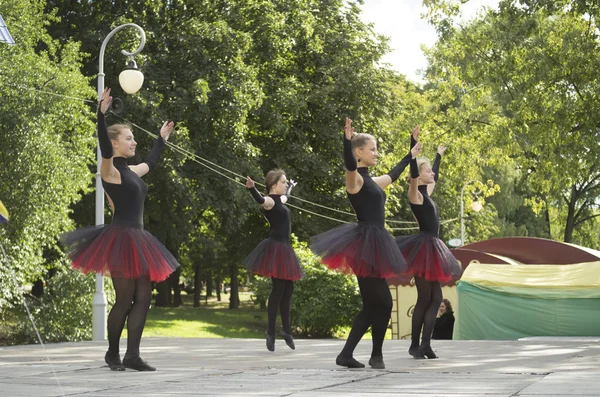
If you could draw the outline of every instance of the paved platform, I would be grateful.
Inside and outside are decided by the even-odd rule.
[[[435,360],[415,360],[406,353],[410,342],[401,340],[386,340],[384,344],[386,370],[358,369],[350,370],[335,366],[335,358],[343,344],[344,340],[297,340],[297,348],[293,352],[278,338],[275,353],[267,352],[263,339],[185,339],[145,338],[142,342],[142,357],[159,369],[154,373],[130,371],[112,373],[102,360],[107,347],[107,342],[64,343],[47,345],[46,351],[52,366],[44,356],[44,351],[39,345],[0,347],[0,396],[20,397],[73,396],[99,397],[117,396],[259,396],[330,397],[340,396],[413,397],[433,396],[448,397],[491,396],[495,397],[600,396],[600,338],[533,338],[516,341],[435,341],[433,346],[440,358]],[[370,354],[371,340],[362,340],[354,356],[366,364]]]

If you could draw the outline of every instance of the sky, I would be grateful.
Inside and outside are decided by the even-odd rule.
[[[422,43],[431,47],[436,41],[437,37],[434,28],[421,18],[421,14],[426,10],[422,5],[422,0],[364,0],[362,21],[374,23],[376,32],[391,38],[390,45],[392,52],[384,57],[382,61],[391,64],[392,68],[405,75],[414,82],[422,82],[422,78],[418,73],[418,69],[423,69],[428,65],[420,47]],[[477,15],[477,11],[486,6],[496,8],[499,0],[471,0],[461,7],[463,20],[469,20]]]

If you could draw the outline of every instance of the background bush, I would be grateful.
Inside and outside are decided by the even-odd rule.
[[[39,298],[28,295],[24,296],[44,343],[90,340],[92,336],[92,299],[94,294],[95,274],[84,275],[79,272],[71,270],[65,263],[46,282],[43,295]],[[22,302],[18,302],[11,310],[6,313],[3,329],[0,329],[0,343],[5,344],[26,344],[39,343],[33,327]],[[105,290],[109,309],[114,302],[114,292],[110,278],[105,278]]]

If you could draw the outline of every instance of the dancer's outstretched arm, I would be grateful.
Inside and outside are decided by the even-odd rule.
[[[160,153],[162,152],[171,133],[174,127],[174,123],[171,121],[165,121],[160,129],[160,133],[156,141],[154,146],[144,161],[140,164],[134,166],[130,166],[130,169],[135,172],[138,176],[142,177],[155,167],[158,161]]]
[[[396,181],[400,176],[404,170],[409,164],[412,156],[411,153],[412,148],[417,144],[417,140],[420,133],[420,129],[419,126],[416,126],[411,133],[411,143],[409,151],[407,155],[391,170],[386,174],[378,177],[374,177],[373,180],[383,189]]]
[[[410,163],[410,174],[411,178],[408,192],[409,200],[412,204],[421,205],[423,204],[423,198],[422,194],[418,190],[418,184],[419,172],[416,158],[422,149],[422,145],[419,141],[411,151],[412,157]]]
[[[354,130],[352,126],[352,119],[346,118],[344,130],[344,138],[343,142],[344,152],[343,150],[344,158],[344,162],[346,170],[346,191],[351,194],[355,194],[359,192],[364,182],[362,176],[357,171],[357,162],[352,151],[352,146],[351,141]]]
[[[436,157],[433,164],[432,169],[432,170],[434,174],[434,181],[436,181],[432,184],[428,185],[428,193],[430,196],[433,192],[437,183],[439,176],[439,169],[442,156],[448,147],[441,145],[439,146],[438,147]]]
[[[101,99],[98,105],[97,120],[97,130],[100,149],[102,159],[100,169],[102,179],[108,183],[119,184],[121,183],[120,174],[113,164],[113,149],[111,141],[108,134],[108,130],[104,116],[109,107],[113,99],[110,95],[110,88],[107,88],[103,91]]]
[[[256,189],[254,181],[247,175],[247,180],[245,185],[256,202],[261,205],[264,209],[269,210],[274,207],[274,200],[270,197],[266,196],[266,197],[262,196],[258,190]]]
[[[282,197],[281,195],[281,200],[284,204],[288,201],[291,196],[291,193],[292,189],[298,184],[292,179],[291,178],[288,182],[288,186],[286,190],[286,192]]]

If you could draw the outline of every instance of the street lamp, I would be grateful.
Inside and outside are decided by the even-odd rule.
[[[99,58],[99,69],[97,86],[98,102],[100,101],[104,88],[104,53],[109,40],[119,31],[127,27],[133,27],[139,31],[141,38],[140,46],[132,53],[122,50],[121,53],[129,58],[129,62],[128,66],[119,76],[119,81],[121,86],[126,93],[132,94],[138,91],[141,87],[143,83],[143,75],[137,68],[133,59],[134,56],[141,52],[145,44],[145,32],[141,27],[133,23],[128,23],[119,26],[112,30],[106,37],[101,46]],[[96,274],[95,287],[95,292],[92,303],[92,336],[93,340],[106,340],[106,309],[107,303],[103,283],[103,276],[100,274]],[[96,196],[95,211],[96,225],[104,225],[104,192],[101,179],[100,168],[102,159],[99,144],[97,150]]]
[[[479,182],[476,180],[470,180],[464,184],[461,190],[460,201],[460,246],[464,246],[465,242],[465,236],[464,215],[464,192],[467,185],[474,182]],[[471,209],[476,212],[479,212],[482,208],[482,204],[477,200],[472,203]]]

